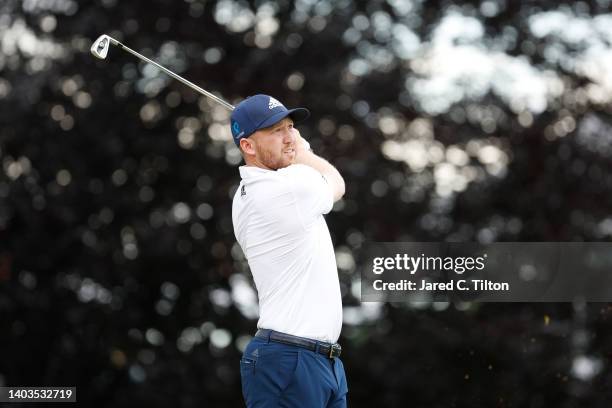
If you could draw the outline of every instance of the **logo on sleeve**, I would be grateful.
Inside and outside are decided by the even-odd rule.
[[[271,110],[277,107],[285,107],[279,101],[272,97],[270,97],[268,108]]]
[[[246,196],[246,192],[244,184],[241,188],[241,197],[242,197]]]

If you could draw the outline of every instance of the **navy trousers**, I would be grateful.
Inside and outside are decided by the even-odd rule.
[[[247,346],[240,361],[240,368],[243,396],[248,408],[286,407],[331,408],[339,408],[346,407],[346,396],[348,389],[343,364],[339,358],[330,359],[323,355],[297,346],[281,344],[264,339],[254,337]]]

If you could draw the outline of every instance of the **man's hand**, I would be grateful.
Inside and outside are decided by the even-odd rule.
[[[300,133],[298,129],[294,128],[292,128],[293,133],[294,132],[296,139],[296,156],[300,154],[300,152],[307,151],[311,151],[310,144],[303,138],[302,138]]]
[[[296,151],[295,164],[303,164],[313,168],[323,175],[332,188],[334,198],[334,202],[341,199],[345,192],[345,184],[342,177],[336,168],[324,159],[316,155],[310,151],[310,146],[308,142],[302,138],[298,130],[294,128],[292,130],[296,134]]]

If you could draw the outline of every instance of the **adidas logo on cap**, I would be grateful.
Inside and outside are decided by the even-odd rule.
[[[271,110],[277,107],[285,107],[279,101],[272,97],[270,97],[268,107]]]

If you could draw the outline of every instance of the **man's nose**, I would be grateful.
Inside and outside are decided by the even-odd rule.
[[[295,142],[295,136],[294,132],[291,131],[291,129],[285,129],[284,131],[284,135],[283,142],[287,144]]]

